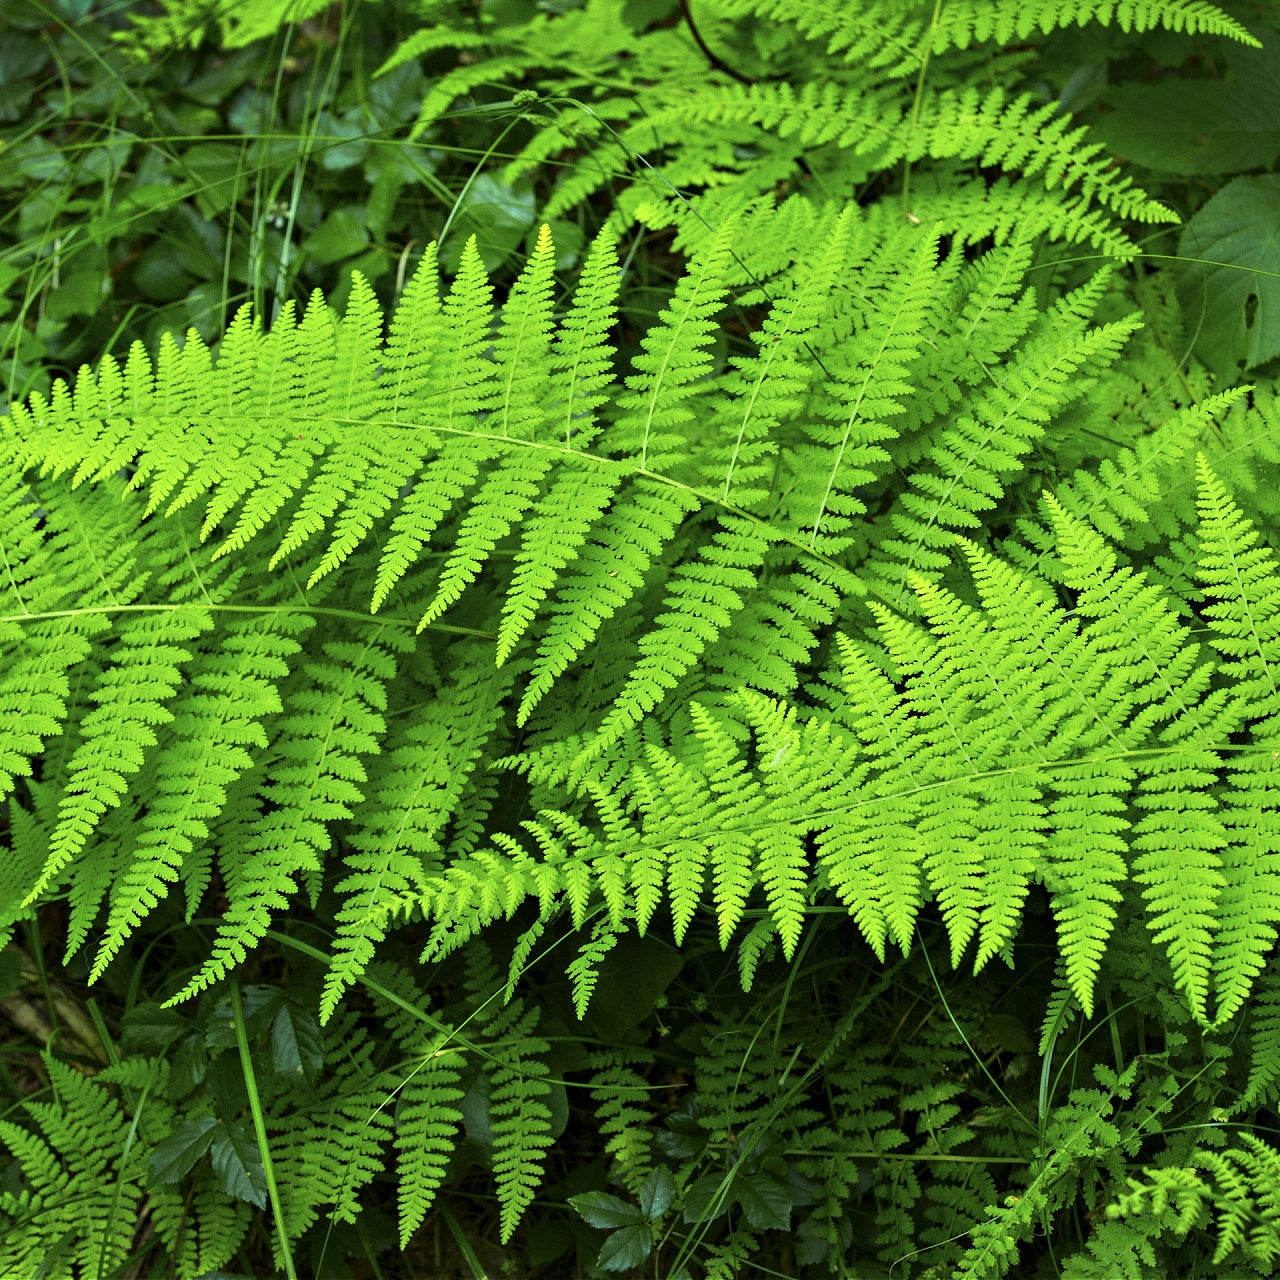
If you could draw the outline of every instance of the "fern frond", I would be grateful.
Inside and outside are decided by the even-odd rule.
[[[81,741],[70,763],[68,783],[41,875],[24,901],[25,906],[42,894],[84,847],[103,815],[122,801],[130,777],[142,768],[146,751],[158,741],[152,725],[169,723],[174,715],[167,707],[181,679],[181,664],[191,659],[191,650],[183,647],[214,626],[210,612],[198,606],[177,606],[166,612],[142,613],[123,624],[113,654],[116,663],[105,671],[91,697],[99,705],[80,722]]]
[[[597,1122],[605,1139],[605,1152],[613,1162],[613,1170],[630,1193],[637,1196],[652,1167],[655,1156],[652,1117],[644,1105],[649,1095],[650,1086],[636,1068],[652,1056],[647,1051],[634,1049],[601,1051],[592,1055],[591,1096],[596,1105]]]
[[[576,956],[566,967],[566,975],[570,981],[574,1010],[579,1019],[583,1017],[588,1007],[599,976],[599,968],[605,956],[616,946],[619,936],[614,926],[607,920],[596,923],[590,936],[580,947]]]
[[[362,323],[338,329],[317,294],[308,306],[302,323],[303,353],[313,376],[300,390],[298,410],[303,420],[302,441],[286,441],[284,448],[292,452],[299,443],[307,453],[324,459],[293,514],[283,539],[267,563],[270,570],[309,542],[343,506],[329,555],[311,575],[310,587],[328,571],[334,548],[354,547],[363,531],[388,510],[396,495],[417,471],[438,439],[414,417],[406,421],[430,386],[434,361],[449,332],[441,325],[435,245],[425,252],[393,318],[384,353],[374,353],[370,312],[362,306]],[[379,355],[385,363],[380,411],[372,421],[358,419],[361,430],[336,430],[333,419],[350,418],[351,398],[365,405]]]
[[[1046,33],[1073,24],[1082,26],[1092,21],[1119,26],[1122,31],[1144,31],[1159,27],[1177,31],[1224,36],[1256,47],[1257,42],[1247,30],[1216,5],[1202,0],[1075,0],[1065,5],[1053,0],[1031,0],[1016,4],[960,4],[942,14],[933,35],[933,51],[940,54],[951,47],[966,48],[977,42],[995,41],[1003,46],[1024,40],[1034,32]]]
[[[1004,477],[1020,470],[1027,453],[1042,435],[1052,414],[1076,394],[1075,378],[1083,368],[1112,359],[1139,322],[1137,315],[1086,331],[1075,311],[1096,298],[1097,281],[1064,301],[973,403],[971,412],[955,418],[930,451],[928,465],[913,471],[910,488],[900,497],[900,509],[889,516],[897,536],[879,541],[879,557],[900,559],[905,568],[876,568],[899,582],[911,571],[938,571],[948,563],[947,549],[954,545],[959,531],[978,527],[980,513],[995,506],[1003,490]]]
[[[451,25],[423,25],[399,44],[393,53],[382,62],[374,73],[375,78],[386,75],[401,65],[441,49],[450,48],[462,50],[490,47],[494,41],[489,33],[455,28]]]
[[[489,1035],[491,1059],[487,1072],[489,1110],[493,1135],[493,1166],[500,1208],[500,1232],[503,1242],[509,1239],[541,1181],[546,1153],[552,1142],[551,1112],[547,1100],[551,1090],[545,1056],[550,1045],[534,1033],[538,1020],[537,1008],[526,1009],[519,998],[499,1011],[493,1008],[488,992],[501,989],[483,943],[468,953],[468,988],[477,1007],[474,1015]]]
[[[970,678],[972,703],[998,721],[1003,756],[1011,746],[1026,758],[1048,764],[1043,706],[1046,692],[1034,677],[1022,681],[1023,655],[999,633],[989,633],[982,619],[945,591],[917,578],[911,583],[934,635],[943,641],[942,651],[949,668]],[[981,787],[982,801],[974,820],[974,850],[985,850],[979,941],[974,967],[976,972],[1013,940],[1032,876],[1040,864],[1047,815],[1040,784],[1032,777],[998,771]],[[970,727],[965,747],[975,772],[992,760],[994,752],[979,754],[979,737]],[[945,913],[949,904],[946,888],[930,871]],[[958,947],[965,932],[952,929],[953,945]]]
[[[1177,980],[1186,992],[1197,1017],[1203,1018],[1208,983],[1210,944],[1219,893],[1224,882],[1218,850],[1226,843],[1216,799],[1209,788],[1221,757],[1209,744],[1224,741],[1240,720],[1226,689],[1206,694],[1213,666],[1199,662],[1199,646],[1183,644],[1174,617],[1140,573],[1121,568],[1099,535],[1071,517],[1049,497],[1057,529],[1065,582],[1078,593],[1076,609],[1079,616],[1096,618],[1089,637],[1103,649],[1129,654],[1130,678],[1145,708],[1139,718],[1149,724],[1170,721],[1159,737],[1167,743],[1187,742],[1175,752],[1164,752],[1142,761],[1136,806],[1148,812],[1135,826],[1134,848],[1143,851],[1134,864],[1135,879],[1148,886],[1144,894],[1154,915],[1149,922],[1158,942],[1167,943]]]
[[[1066,1176],[1075,1161],[1099,1156],[1120,1145],[1123,1134],[1111,1118],[1117,1101],[1131,1090],[1137,1069],[1132,1065],[1104,1089],[1074,1089],[1066,1105],[1057,1108],[1043,1140],[1037,1147],[1028,1185],[1020,1195],[1008,1195],[1002,1207],[989,1206],[987,1219],[972,1230],[972,1243],[961,1259],[955,1275],[976,1280],[994,1280],[1005,1275],[1018,1256],[1018,1244],[1032,1233],[1039,1215],[1068,1201],[1075,1193],[1075,1179]]]
[[[562,579],[550,608],[551,613],[517,713],[517,724],[523,725],[540,700],[594,638],[603,624],[641,588],[652,564],[672,537],[683,518],[700,504],[691,492],[643,476],[627,483],[616,496],[612,506],[590,534],[568,572]]]
[[[397,1171],[399,1176],[399,1246],[404,1249],[421,1224],[444,1179],[461,1115],[456,1104],[465,1096],[458,1083],[465,1058],[459,1052],[437,1041],[430,1041],[414,1065],[412,1078],[403,1087],[396,1113],[395,1138],[398,1151]]]
[[[1275,1187],[1280,1184],[1280,1153],[1249,1132],[1240,1135],[1242,1145],[1220,1152],[1197,1149],[1185,1165],[1145,1170],[1145,1180],[1127,1178],[1129,1189],[1107,1206],[1108,1217],[1151,1216],[1168,1223],[1180,1236],[1207,1219],[1211,1207],[1215,1211],[1218,1241],[1211,1265],[1219,1268],[1230,1259],[1244,1258],[1263,1274],[1271,1272],[1280,1256],[1280,1205],[1276,1201]]]
[[[289,1239],[298,1239],[315,1221],[321,1207],[328,1207],[333,1218],[341,1222],[354,1222],[362,1210],[362,1191],[384,1168],[383,1150],[392,1134],[393,1116],[388,1101],[403,1082],[391,1069],[378,1070],[375,1060],[376,1047],[354,1018],[342,1011],[324,1030],[321,1039],[325,1070],[308,1105],[275,1116],[272,1156],[284,1219],[283,1231]]]
[[[1226,658],[1222,669],[1234,678],[1233,695],[1254,726],[1252,736],[1263,743],[1276,739],[1275,728],[1280,722],[1280,571],[1271,550],[1257,545],[1260,536],[1231,499],[1201,453],[1198,458],[1201,526],[1200,581],[1204,583],[1212,645]],[[1221,919],[1214,960],[1219,1026],[1237,1014],[1274,944],[1280,923],[1280,892],[1274,887],[1280,877],[1280,778],[1276,749],[1246,754],[1229,772],[1229,785],[1223,794],[1223,824],[1229,837],[1222,856],[1225,880],[1219,907]]]
[[[32,1190],[15,1196],[10,1190],[0,1193],[0,1272],[16,1275],[35,1274],[48,1260],[63,1257],[62,1276],[97,1274],[122,1267],[128,1257],[144,1190],[147,1144],[136,1140],[118,1102],[105,1087],[47,1054],[43,1061],[53,1087],[52,1101],[26,1101],[23,1107],[42,1133],[42,1137],[8,1121],[0,1122],[0,1141],[16,1155],[31,1182]]]
[[[531,56],[524,52],[514,52],[506,55],[501,54],[473,64],[457,66],[437,80],[423,97],[419,107],[417,118],[409,133],[410,140],[417,139],[442,115],[448,111],[454,101],[470,93],[473,89],[487,85],[518,84],[535,64]]]
[[[1247,387],[1226,390],[1181,410],[1138,439],[1132,448],[1121,449],[1114,458],[1102,458],[1094,472],[1080,469],[1053,489],[1055,499],[1070,514],[1093,525],[1101,534],[1118,543],[1131,539],[1136,527],[1151,524],[1151,514],[1166,499],[1171,475],[1211,425],[1249,394]],[[1051,519],[1042,497],[1039,504],[1044,528],[1039,528],[1026,518],[1018,520],[1018,529],[1027,543],[1042,549],[1034,559],[1016,542],[1010,544],[1005,553],[1016,562],[1041,571],[1051,539]]]
[[[1274,1102],[1280,1077],[1280,964],[1272,957],[1259,978],[1250,1010],[1250,1063],[1247,1087],[1241,1101],[1241,1106],[1252,1106],[1262,1102]]]
[[[25,628],[11,619],[0,620],[0,644],[22,656],[9,666],[0,682],[0,777],[0,795],[11,796],[16,777],[31,775],[30,761],[48,737],[58,732],[67,710],[66,699],[69,691],[68,670],[83,661],[90,652],[89,636],[110,624],[105,616],[71,616],[40,621]]]
[[[680,95],[666,94],[664,105],[651,107],[640,122],[622,135],[625,142],[642,148],[646,135],[677,136],[690,125],[747,123],[792,138],[807,148],[831,143],[891,163],[898,151],[894,144],[907,116],[907,103],[898,85],[873,90],[864,84],[851,91],[837,81],[812,79],[797,89],[787,82],[717,85]]]
[[[919,68],[925,24],[917,6],[899,3],[895,0],[873,0],[856,8],[833,7],[816,0],[721,0],[720,8],[728,15],[742,15],[791,24],[805,37],[814,41],[824,41],[827,54],[839,54],[841,62],[883,70],[887,76],[901,77]]]
[[[550,362],[552,270],[556,261],[549,230],[544,223],[527,266],[511,292],[503,312],[503,322],[495,346],[495,361],[504,369],[492,415],[488,420],[500,436],[540,444],[549,443],[550,414],[540,395]],[[434,596],[419,622],[419,630],[439,618],[477,577],[494,548],[524,516],[539,497],[543,481],[555,462],[554,454],[546,448],[518,450],[501,462],[476,491],[472,507],[459,527]],[[375,596],[375,609],[385,597]]]
[[[208,821],[224,809],[228,785],[253,763],[244,746],[267,747],[267,737],[260,721],[282,709],[273,682],[289,674],[286,659],[302,649],[292,635],[306,629],[313,621],[296,614],[274,614],[230,626],[218,653],[206,656],[187,693],[173,705],[172,739],[156,770],[153,797],[129,869],[112,892],[110,917],[90,977],[95,980],[142,920],[168,891],[168,884],[183,874],[183,861],[209,834]],[[202,885],[189,896],[198,902]]]
[[[911,833],[915,810],[909,798],[898,793],[893,781],[896,774],[908,772],[914,746],[905,697],[863,651],[843,634],[837,634],[840,666],[839,688],[830,692],[836,715],[859,738],[864,759],[848,777],[853,786],[870,787],[875,807],[855,805],[835,811],[831,825],[818,836],[819,866],[882,964],[889,935],[905,953],[910,949],[923,896],[919,844]]]
[[[830,378],[816,412],[826,422],[806,422],[806,432],[812,444],[797,447],[795,467],[803,485],[793,502],[793,517],[811,549],[839,549],[851,519],[867,510],[855,489],[873,479],[890,457],[882,443],[896,434],[891,420],[904,411],[903,399],[911,390],[910,375],[924,345],[926,324],[950,273],[938,269],[934,234],[901,235],[887,242],[864,282],[864,326],[827,356]],[[901,255],[906,257],[905,269],[896,269]],[[876,274],[882,287],[872,292]]]
[[[703,653],[727,628],[743,607],[775,536],[769,527],[756,519],[724,517],[723,528],[706,542],[697,561],[680,565],[670,577],[669,594],[663,599],[668,611],[655,616],[653,628],[640,640],[638,657],[617,700],[587,748],[592,756],[604,751],[638,723],[695,667]]]
[[[516,570],[504,604],[497,651],[498,663],[506,661],[554,585],[612,499],[625,470],[620,466],[610,466],[602,459],[568,455],[562,472],[524,523]],[[571,309],[560,323],[553,345],[553,365],[567,378],[562,405],[554,403],[555,417],[565,450],[584,451],[601,432],[596,413],[605,401],[605,388],[610,378],[605,337],[616,313],[617,261],[613,242],[607,231],[598,236],[585,263]]]
[[[1196,458],[1200,489],[1198,505],[1201,518],[1201,550],[1198,575],[1205,588],[1204,596],[1215,601],[1203,610],[1210,621],[1211,643],[1227,660],[1222,669],[1237,680],[1236,693],[1248,705],[1250,717],[1266,725],[1280,713],[1280,567],[1272,550],[1259,545],[1259,532],[1247,520],[1201,454]]]
[[[1006,678],[1037,712],[1034,721],[1024,712],[1019,727],[1022,750],[1032,747],[1047,765],[1070,751],[1084,757],[1106,747],[1101,759],[1091,760],[1085,769],[1055,772],[1042,875],[1051,895],[1069,987],[1087,1013],[1092,1011],[1093,987],[1122,893],[1115,887],[1127,874],[1124,812],[1135,769],[1125,758],[1127,746],[1140,740],[1133,725],[1125,723],[1129,704],[1120,698],[1126,680],[1123,672],[1108,672],[1089,636],[1085,636],[1039,593],[1033,580],[1007,567],[969,542],[961,542],[981,600],[1005,645]],[[1021,668],[1021,678],[1008,679]]]
[[[440,314],[448,342],[433,373],[443,380],[440,398],[426,401],[427,422],[418,424],[432,434],[442,432],[438,456],[416,478],[391,526],[391,535],[381,553],[371,607],[375,611],[383,605],[396,581],[410,568],[446,513],[475,481],[482,463],[493,450],[484,435],[469,432],[474,416],[491,410],[495,399],[494,366],[482,358],[490,340],[492,290],[472,236],[464,249],[456,278]],[[342,558],[344,543],[335,545],[312,579]]]
[[[331,846],[328,821],[351,816],[352,807],[364,799],[365,768],[361,756],[378,753],[380,737],[385,730],[386,685],[396,673],[396,648],[401,656],[412,651],[412,642],[392,628],[385,637],[375,627],[360,641],[325,641],[319,661],[303,664],[312,684],[299,686],[285,693],[286,714],[280,724],[279,752],[285,762],[274,769],[264,794],[277,807],[258,821],[252,839],[239,848],[220,853],[230,901],[208,962],[169,1003],[179,1002],[225,975],[269,929],[272,910],[284,908],[297,886],[295,876],[320,868],[319,856]]]

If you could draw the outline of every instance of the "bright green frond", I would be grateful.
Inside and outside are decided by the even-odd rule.
[[[1225,36],[1251,44],[1256,43],[1245,28],[1216,5],[1202,0],[1072,0],[1064,4],[1057,0],[1020,0],[1016,3],[979,3],[973,0],[947,6],[934,36],[934,50],[941,53],[951,46],[963,48],[977,42],[994,41],[1004,45],[1023,40],[1037,31],[1046,32],[1073,24],[1083,25],[1092,21],[1118,26],[1123,31],[1143,31],[1158,27],[1191,33],[1202,32]]]

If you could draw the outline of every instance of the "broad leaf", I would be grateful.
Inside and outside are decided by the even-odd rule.
[[[689,1186],[685,1194],[683,1215],[685,1223],[699,1223],[705,1221],[713,1221],[725,1213],[732,1197],[732,1189],[722,1192],[723,1177],[718,1174],[708,1174],[699,1178]]]
[[[251,1038],[266,1029],[283,1000],[283,993],[278,987],[263,985],[250,985],[242,988],[242,1006],[247,1036]],[[211,1015],[205,1031],[205,1044],[211,1050],[229,1048],[238,1042],[230,997],[219,1001]]]
[[[587,1192],[569,1198],[569,1202],[589,1225],[602,1229],[610,1229],[645,1223],[645,1216],[636,1206],[604,1192]]]
[[[750,1225],[758,1230],[789,1230],[791,1220],[792,1198],[790,1189],[763,1172],[756,1172],[738,1179],[735,1184],[736,1197]]]
[[[296,1006],[286,999],[277,1012],[272,1022],[271,1035],[271,1055],[273,1069],[279,1074],[303,1079],[308,1085],[313,1086],[324,1064],[324,1057],[318,1021],[314,1015]]]
[[[129,1052],[146,1054],[163,1052],[181,1035],[190,1020],[177,1010],[165,1009],[155,1002],[147,1002],[135,1006],[121,1020],[122,1039]]]
[[[656,1003],[679,972],[683,963],[680,953],[659,939],[625,934],[600,964],[594,997],[586,1015],[587,1025],[607,1039],[617,1039],[651,1013]]]
[[[1260,50],[1230,43],[1222,50],[1229,71],[1229,79],[1191,79],[1170,75],[1153,83],[1125,82],[1105,94],[1110,109],[1091,129],[1118,156],[1154,169],[1181,174],[1229,174],[1269,166],[1280,152],[1280,33],[1263,33]]]
[[[491,174],[482,174],[469,184],[456,209],[455,227],[441,248],[439,260],[444,270],[457,271],[463,246],[470,235],[476,235],[477,247],[487,271],[493,271],[501,267],[510,253],[517,248],[536,217],[536,201],[531,188],[524,182],[511,188]]]
[[[1241,373],[1280,354],[1280,174],[1236,178],[1208,201],[1190,221],[1180,237],[1179,253],[1188,260],[1179,264],[1179,296],[1188,333],[1195,335],[1196,352],[1225,384],[1234,381]]]
[[[213,1140],[213,1132],[218,1123],[216,1117],[209,1115],[183,1121],[153,1149],[149,1161],[149,1176],[152,1184],[164,1184],[176,1182],[186,1175],[209,1148]]]
[[[640,1207],[646,1219],[651,1222],[661,1217],[671,1205],[677,1190],[673,1176],[666,1166],[658,1166],[648,1176],[640,1191]]]
[[[596,1265],[602,1270],[624,1272],[643,1264],[652,1251],[653,1244],[652,1229],[645,1223],[624,1228],[613,1233],[602,1246]]]
[[[266,1208],[267,1198],[265,1175],[257,1145],[239,1122],[223,1123],[212,1142],[212,1165],[220,1185],[227,1194],[262,1208]]]

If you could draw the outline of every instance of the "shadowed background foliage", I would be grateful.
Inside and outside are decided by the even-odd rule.
[[[1172,0],[866,0],[482,0],[117,4],[0,0],[0,358],[4,369],[0,770],[6,806],[0,877],[0,1274],[58,1277],[443,1276],[1165,1277],[1270,1275],[1280,1251],[1277,751],[1280,266],[1274,216],[1280,137],[1280,39],[1273,5]]]

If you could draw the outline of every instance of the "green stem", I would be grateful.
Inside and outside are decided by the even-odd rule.
[[[266,1130],[265,1119],[256,1085],[256,1080],[248,1040],[238,980],[233,977],[230,981],[230,998],[243,1074],[258,1147],[273,1213],[285,1271],[290,1280],[297,1280],[273,1167]]]
[[[921,57],[921,64],[913,97],[912,107],[907,130],[907,141],[908,151],[903,160],[902,207],[904,217],[910,221],[918,221],[909,208],[911,167],[909,151],[910,143],[918,124],[924,84],[933,48],[935,34],[938,27],[942,0],[935,0],[934,8]]]

